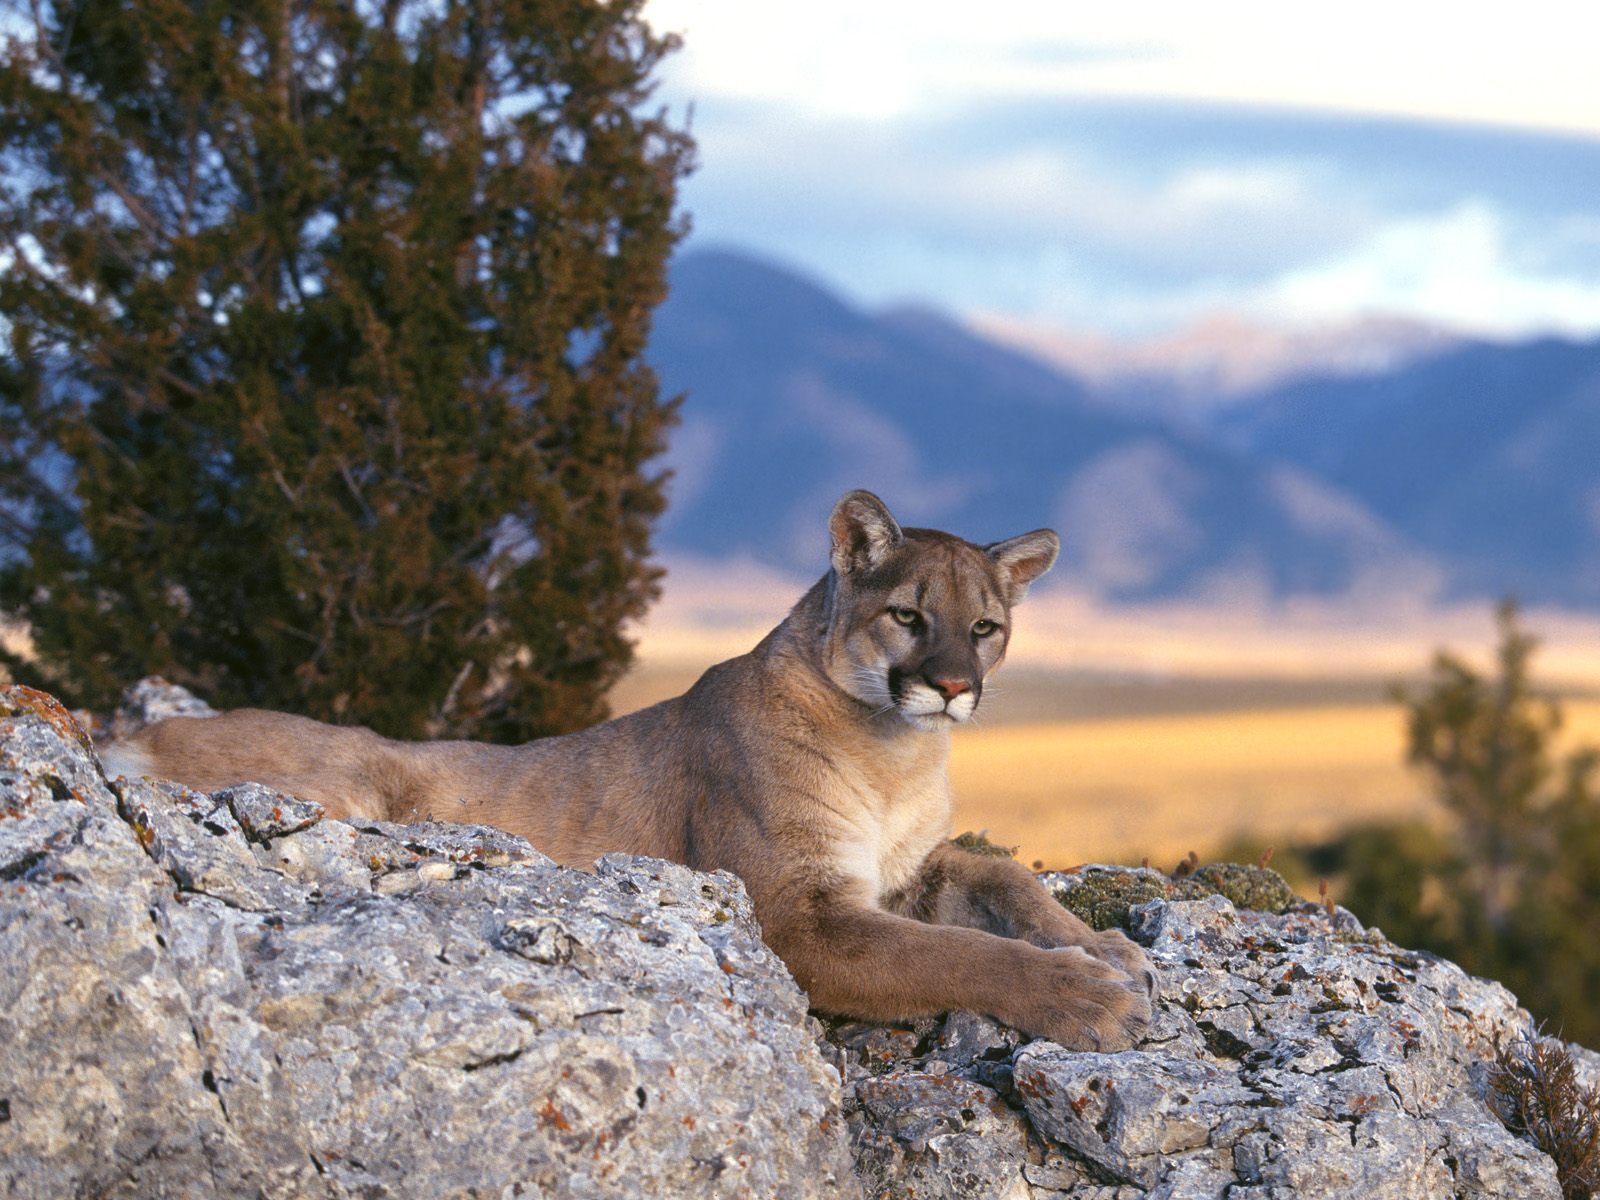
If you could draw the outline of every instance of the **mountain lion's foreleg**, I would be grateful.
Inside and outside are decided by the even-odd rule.
[[[1112,1051],[1130,1047],[1148,1024],[1151,1008],[1146,990],[1121,969],[1075,945],[1052,949],[977,929],[928,923],[864,905],[843,885],[775,899],[772,906],[756,905],[765,937],[790,968],[816,1007],[844,1015],[885,1022],[961,1009],[986,1013],[1035,1035],[1046,1037],[1070,1048]]]
[[[1046,948],[1077,946],[1127,972],[1155,994],[1156,974],[1143,950],[1119,931],[1097,931],[1066,910],[1026,867],[1010,858],[967,851],[947,842],[935,848],[895,909],[923,921],[976,928]]]

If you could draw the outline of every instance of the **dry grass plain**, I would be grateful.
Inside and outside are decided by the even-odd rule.
[[[1267,708],[1021,724],[963,731],[951,754],[958,828],[987,828],[994,840],[1021,847],[1021,857],[1059,867],[1082,861],[1137,861],[1144,856],[1168,868],[1191,848],[1203,854],[1239,840],[1284,844],[1325,838],[1358,823],[1401,818],[1440,819],[1424,780],[1402,764],[1403,719],[1393,703]],[[1567,738],[1600,744],[1600,701],[1588,699],[1567,702]]]
[[[1389,696],[1391,680],[1421,675],[1435,646],[1449,645],[1486,664],[1494,633],[1487,609],[1419,610],[1408,614],[1173,608],[1107,612],[1072,598],[1046,597],[1021,611],[1009,663],[994,677],[975,724],[956,732],[952,761],[957,829],[986,829],[997,842],[1019,846],[1022,859],[1060,866],[1086,861],[1151,861],[1169,867],[1191,848],[1203,855],[1241,839],[1282,844],[1320,839],[1366,821],[1402,818],[1440,819],[1424,780],[1402,764],[1403,715]],[[624,712],[681,692],[710,664],[752,647],[799,592],[792,583],[759,578],[669,582],[666,598],[641,634],[641,665],[612,693],[614,711]],[[1534,612],[1525,621],[1548,642],[1536,663],[1540,679],[1565,697],[1568,742],[1600,743],[1600,619]]]

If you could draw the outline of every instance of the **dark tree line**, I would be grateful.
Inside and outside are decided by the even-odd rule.
[[[384,0],[164,0],[7,3],[0,62],[0,512],[0,608],[30,626],[34,652],[7,664],[15,676],[98,706],[139,675],[157,671],[225,706],[256,704],[371,725],[389,734],[519,738],[581,727],[603,716],[603,692],[630,660],[624,630],[656,594],[649,533],[665,499],[656,457],[674,413],[642,356],[669,254],[686,227],[674,204],[693,151],[687,135],[651,105],[652,72],[675,44],[643,23],[640,0]]]

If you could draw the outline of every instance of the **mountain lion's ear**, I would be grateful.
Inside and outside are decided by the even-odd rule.
[[[1040,529],[984,547],[985,551],[1000,569],[1003,581],[1007,588],[1007,602],[1013,604],[1022,599],[1029,585],[1048,570],[1056,561],[1060,548],[1059,537],[1050,529]]]
[[[854,571],[869,570],[880,565],[903,540],[901,529],[882,501],[870,491],[856,490],[847,494],[836,503],[829,520],[832,565],[841,577]]]

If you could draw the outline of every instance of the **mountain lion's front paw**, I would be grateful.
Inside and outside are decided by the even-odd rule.
[[[1030,1033],[1052,1040],[1069,1049],[1111,1052],[1132,1047],[1150,1023],[1151,1004],[1142,979],[1132,978],[1121,969],[1076,946],[1044,952],[1042,964],[1034,967],[1018,984],[1011,1013],[997,1014]]]
[[[1152,1000],[1157,996],[1159,977],[1145,950],[1119,931],[1111,930],[1099,934],[1094,942],[1085,946],[1091,954],[1120,968],[1143,987]]]

